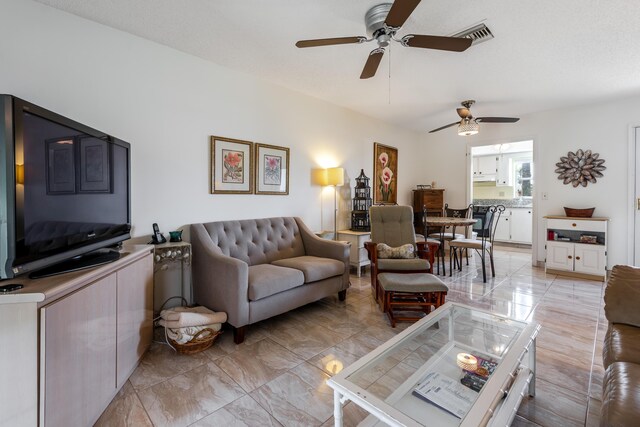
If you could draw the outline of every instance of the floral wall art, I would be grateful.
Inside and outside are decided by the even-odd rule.
[[[246,141],[220,137],[211,136],[211,194],[249,194],[253,193],[253,143]]]
[[[230,150],[226,150],[222,149],[223,161],[223,166],[222,183],[243,183],[245,178],[245,172],[243,165],[244,154],[242,151]]]
[[[398,157],[398,152],[397,148],[384,145],[378,143],[374,143],[374,190],[374,203],[381,204],[393,204],[397,203],[397,179]]]
[[[255,186],[255,194],[285,195],[289,194],[289,148],[256,143],[255,146],[256,171],[255,176],[256,181]]]

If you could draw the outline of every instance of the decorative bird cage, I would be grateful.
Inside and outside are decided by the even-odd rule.
[[[351,230],[356,231],[370,231],[369,209],[372,205],[371,190],[369,183],[370,179],[365,176],[363,168],[360,174],[355,180],[356,184],[354,191],[355,195],[353,199],[351,218]]]

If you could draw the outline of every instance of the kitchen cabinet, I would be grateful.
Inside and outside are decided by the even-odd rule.
[[[545,270],[559,274],[571,275],[602,280],[606,280],[607,254],[607,234],[608,218],[591,218],[587,219],[555,216],[546,216],[546,251]]]
[[[494,238],[495,241],[514,243],[532,244],[532,208],[507,208],[499,218]]]
[[[510,210],[505,210],[500,217],[499,217],[494,236],[494,240],[497,241],[506,242],[510,241],[511,226],[510,217]]]
[[[473,177],[474,181],[495,181],[498,168],[497,166],[498,158],[494,154],[489,156],[481,156],[473,157]]]
[[[496,186],[513,186],[513,162],[512,158],[501,154],[498,158],[497,176],[496,181]]]
[[[525,243],[530,244],[532,243],[533,225],[533,221],[532,208],[511,208],[511,229],[510,238],[513,243]]]

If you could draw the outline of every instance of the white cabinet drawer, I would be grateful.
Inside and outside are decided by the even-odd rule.
[[[581,231],[602,232],[606,232],[606,221],[573,220],[547,219],[547,229],[566,230],[577,230]]]

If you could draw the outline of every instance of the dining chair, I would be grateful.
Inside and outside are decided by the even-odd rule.
[[[413,210],[411,206],[389,205],[375,206],[369,208],[371,231],[371,240],[365,244],[371,264],[371,285],[376,299],[380,304],[382,295],[377,282],[377,275],[384,272],[403,273],[432,273],[432,267],[434,260],[434,251],[433,244],[426,241],[416,241],[413,219]],[[385,249],[382,244],[388,246],[391,251],[397,248],[400,255],[388,255],[389,250],[380,251],[379,249]],[[398,248],[408,244],[413,246],[412,251],[402,251]]]
[[[443,269],[444,271],[444,264],[445,244],[455,239],[463,239],[469,237],[466,232],[467,227],[465,227],[465,233],[463,234],[456,233],[456,226],[451,227],[441,227],[440,231],[428,234],[428,238],[437,239],[440,243],[440,250],[438,255],[442,261]],[[454,208],[449,208],[449,204],[445,204],[443,211],[444,217],[463,218],[471,218],[471,215],[473,204],[471,204],[465,208],[458,209]],[[438,262],[438,275],[439,273],[440,262]],[[447,231],[448,228],[452,231]],[[451,260],[450,262],[450,269],[451,267]]]
[[[472,208],[473,214],[473,218],[478,220],[472,229],[477,232],[477,239],[469,238],[455,239],[449,242],[450,248],[450,270],[451,268],[451,258],[456,259],[459,257],[459,270],[462,270],[462,254],[464,250],[473,249],[478,253],[482,262],[483,282],[486,282],[486,255],[489,255],[492,277],[495,277],[495,270],[493,256],[493,246],[495,232],[500,216],[505,210],[505,206],[501,205],[495,205],[487,207],[476,206]]]
[[[445,269],[444,250],[440,237],[436,238],[430,237],[429,229],[434,229],[434,227],[427,224],[427,219],[430,217],[443,217],[443,210],[428,210],[426,206],[423,206],[423,213],[422,217],[423,225],[423,233],[425,241],[429,242],[436,250],[434,252],[434,259],[436,263],[437,269],[437,274],[440,275],[440,266],[442,263],[443,274],[445,274]],[[435,244],[439,245],[435,247]]]

